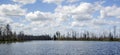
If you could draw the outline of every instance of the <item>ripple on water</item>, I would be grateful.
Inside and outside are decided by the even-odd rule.
[[[32,41],[30,42],[22,42],[24,43],[20,42],[22,43],[17,42],[17,43],[4,44],[0,44],[0,55],[120,55],[120,43],[118,42],[108,42],[92,41]]]

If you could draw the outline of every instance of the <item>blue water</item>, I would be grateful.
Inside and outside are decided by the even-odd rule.
[[[110,42],[94,41],[30,41],[28,42],[24,42],[8,43],[0,44],[0,55],[120,55],[120,42]]]

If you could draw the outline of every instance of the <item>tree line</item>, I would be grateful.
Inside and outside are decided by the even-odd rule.
[[[62,35],[61,34],[58,30],[54,35],[53,38],[55,40],[80,40],[93,41],[120,41],[120,36],[119,38],[120,35],[114,35],[117,33],[113,32],[109,32],[108,34],[104,32],[102,33],[104,34],[98,34],[100,35],[90,32],[87,31],[83,33],[78,33],[74,31],[69,32],[65,35],[66,34]]]
[[[114,28],[114,32],[109,32],[108,34],[104,33],[100,35],[98,35],[94,33],[87,31],[83,33],[79,33],[74,31],[68,32],[66,33],[68,34],[63,34],[65,35],[61,34],[58,30],[53,36],[47,35],[49,34],[45,35],[37,35],[39,36],[31,35],[27,35],[23,33],[25,32],[22,32],[22,31],[17,34],[15,33],[17,32],[12,32],[12,30],[9,24],[5,25],[2,27],[1,25],[0,30],[0,41],[19,41],[34,40],[86,40],[90,41],[88,40],[97,41],[120,41],[120,39],[119,35],[115,35],[116,33],[115,26]]]
[[[48,35],[41,35],[39,36],[29,35],[23,34],[25,33],[21,31],[21,32],[18,33],[20,34],[16,34],[16,32],[12,32],[11,28],[9,24],[5,25],[0,27],[0,41],[19,41],[32,40],[51,40],[51,37]]]

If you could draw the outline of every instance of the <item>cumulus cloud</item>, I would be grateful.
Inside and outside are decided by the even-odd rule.
[[[71,26],[74,27],[85,27],[89,25],[91,23],[79,22],[75,21],[71,23]]]
[[[120,7],[116,6],[117,5],[109,6],[102,6],[102,3],[104,2],[87,3],[89,2],[80,2],[80,4],[75,5],[74,3],[80,0],[42,0],[43,3],[50,3],[49,6],[52,3],[59,5],[52,11],[54,12],[45,12],[38,10],[39,11],[34,10],[34,12],[28,12],[30,11],[22,8],[25,4],[29,4],[34,3],[37,1],[35,0],[12,0],[17,3],[15,4],[4,4],[0,5],[0,23],[13,23],[10,25],[12,25],[14,30],[17,29],[18,31],[25,30],[26,30],[25,32],[27,33],[32,31],[41,32],[39,31],[49,32],[53,31],[54,32],[60,30],[66,31],[64,30],[66,29],[70,29],[68,28],[75,29],[76,27],[78,28],[80,27],[81,28],[85,27],[90,28],[88,27],[93,27],[93,28],[97,26],[98,27],[107,25],[120,24],[120,22],[113,21],[113,20],[111,21],[103,19],[99,19],[101,18],[105,18],[110,17],[120,18],[120,13],[119,15],[120,9]],[[22,16],[23,20],[25,17],[24,23],[22,19],[20,22],[16,23],[16,20],[12,20],[11,18],[10,20],[11,16]],[[67,3],[66,4],[68,5],[66,5],[62,3]],[[22,6],[19,4],[23,4]],[[14,19],[16,17],[12,18]],[[96,13],[101,13],[99,14]],[[20,18],[22,17],[18,17]],[[71,3],[69,4],[68,4],[69,3]],[[29,13],[26,13],[27,12]]]
[[[67,0],[68,3],[72,3],[77,2],[80,0]]]
[[[38,30],[40,28],[47,27],[51,28],[50,27],[54,29],[61,27],[63,30],[63,25],[65,29],[65,26],[72,27],[72,28],[77,27],[88,27],[86,28],[92,27],[92,28],[96,27],[100,27],[102,26],[114,24],[114,20],[113,22],[107,21],[103,19],[98,18],[100,17],[95,18],[97,17],[94,17],[94,15],[96,12],[100,12],[100,15],[96,15],[96,16],[100,16],[101,18],[102,14],[104,18],[104,16],[108,16],[109,15],[105,13],[109,13],[105,11],[107,10],[105,9],[109,9],[106,7],[102,8],[104,7],[100,4],[92,3],[82,2],[78,5],[71,5],[57,6],[54,11],[54,13],[48,12],[37,11],[28,13],[25,17],[27,19],[25,20],[31,21],[31,24],[29,25],[33,26],[38,27],[33,29],[34,30]],[[119,11],[119,10],[116,6],[116,10]],[[113,14],[109,14],[111,16],[113,16]],[[109,11],[111,11],[110,9]],[[116,12],[115,14],[117,14]]]
[[[69,15],[60,13],[57,13],[55,14],[56,16],[55,15],[56,21],[61,22],[65,22],[69,19]]]
[[[82,3],[81,4],[77,6],[73,5],[65,6],[59,6],[56,8],[54,13],[46,12],[37,11],[28,13],[26,16],[26,20],[31,21],[31,25],[47,26],[57,27],[58,26],[64,26],[65,22],[67,22],[66,25],[69,26],[70,24],[70,19],[72,21],[71,26],[86,26],[90,24],[88,23],[83,22],[85,23],[80,22],[83,21],[87,21],[87,22],[92,20],[94,18],[92,14],[97,10],[95,6],[96,6],[96,5],[89,3],[84,3],[86,2]]]
[[[14,28],[20,28],[24,27],[24,24],[20,23],[14,23],[12,24]]]
[[[20,5],[14,4],[16,5],[8,4],[4,4],[0,5],[0,16],[21,16],[25,15],[26,11],[25,9],[22,9]]]
[[[98,26],[105,25],[109,25],[111,23],[107,23],[109,22],[103,19],[96,19],[92,20],[92,22],[93,24]]]
[[[57,20],[61,22],[64,22],[70,19],[71,15],[71,11],[75,8],[74,4],[73,6],[58,6],[55,10],[55,15]]]
[[[55,10],[56,13],[68,14],[72,13],[70,12],[76,8],[75,5],[70,5],[68,6],[58,6]]]
[[[94,4],[88,3],[81,3],[80,5],[75,8],[72,12],[72,18],[73,18],[79,21],[91,20],[93,18],[92,14],[93,16],[93,14],[96,10]]]
[[[92,20],[92,16],[90,15],[84,14],[86,15],[80,14],[78,15],[73,15],[72,18],[73,18],[77,21],[85,21]]]
[[[0,15],[0,24],[8,24],[13,23],[13,20],[7,17],[1,17]]]
[[[110,20],[112,21],[108,20],[110,21],[103,19],[94,19],[90,22],[95,26],[100,26],[98,27],[103,26],[110,26],[119,25],[120,23],[119,21],[114,21]]]
[[[9,25],[12,27],[12,31],[16,32],[17,34],[22,31],[26,31],[28,30],[24,28],[28,25],[26,25],[22,23],[17,22],[13,22],[13,23]],[[30,30],[30,29],[29,28],[29,30]],[[25,32],[25,34],[26,34],[26,33]]]
[[[18,27],[16,26],[21,24],[18,24],[14,25],[16,21],[14,20],[17,16],[19,18],[24,16],[26,13],[26,9],[21,8],[21,5],[15,4],[1,4],[0,7],[0,24],[10,24],[12,28],[12,30],[14,30]],[[19,30],[18,28],[16,31]],[[18,19],[17,21],[19,21]]]
[[[43,0],[43,3],[53,3],[59,5],[65,0]]]
[[[12,1],[17,2],[23,4],[31,4],[36,2],[36,0],[14,0]]]
[[[50,20],[54,18],[54,15],[52,13],[48,12],[34,11],[36,12],[31,12],[26,15],[26,19],[29,21],[43,21]]]
[[[36,12],[31,12],[26,15],[25,18],[27,21],[30,21],[30,26],[36,27],[40,27],[37,29],[42,28],[49,27],[53,27],[58,26],[58,22],[57,24],[55,17],[56,19],[56,15],[52,13],[48,12],[34,11]]]
[[[94,4],[88,3],[84,3],[86,2],[82,3],[75,8],[72,12],[74,13],[72,14],[82,14],[80,13],[85,14],[83,13],[88,14],[86,13],[90,14],[93,13],[95,9]]]
[[[115,5],[111,6],[103,7],[100,12],[101,16],[99,17],[104,18],[111,17],[120,18],[120,13],[119,15],[120,9],[120,7],[119,7]]]
[[[35,22],[31,22],[30,25],[32,26],[41,27],[46,27],[50,26],[51,23],[49,22],[41,22],[37,21]],[[39,25],[40,26],[38,26],[38,25]]]
[[[93,15],[98,9],[98,7],[97,9],[98,5],[84,2],[83,2],[81,3],[79,4],[81,5],[77,5],[76,7],[76,5],[62,6],[57,7],[55,10],[56,13],[59,14],[58,17],[59,20],[67,20],[71,18],[77,21],[86,21],[90,20],[94,18]],[[61,16],[61,14],[62,14],[62,15]],[[62,18],[59,18],[60,17]]]

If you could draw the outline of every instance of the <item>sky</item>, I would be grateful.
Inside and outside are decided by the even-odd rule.
[[[74,31],[79,32],[84,31],[82,30],[93,32],[114,31],[113,30],[113,26],[116,26],[118,31],[120,30],[120,0],[0,0],[0,26],[2,26],[4,24],[10,24],[12,31],[19,33],[21,31],[22,31],[26,34],[40,35],[43,34],[53,34],[57,31],[61,31],[59,32],[64,33],[71,31]]]

